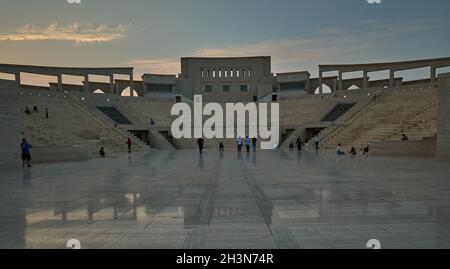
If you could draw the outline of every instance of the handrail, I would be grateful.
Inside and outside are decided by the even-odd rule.
[[[101,120],[96,116],[85,108],[75,100],[74,101],[75,97],[73,94],[69,93],[70,94],[66,94],[70,97],[67,99],[66,97],[66,100],[70,100],[71,102],[70,103],[86,114],[93,119],[106,130],[108,131],[112,131],[120,135],[125,138],[131,138],[135,145],[137,145],[141,148],[145,149],[146,147],[144,143],[135,139],[134,138],[131,134],[129,135],[125,133],[121,129],[117,128],[113,128],[108,126]]]

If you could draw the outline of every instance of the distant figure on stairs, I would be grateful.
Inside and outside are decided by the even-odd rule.
[[[292,150],[294,149],[294,145],[292,141],[291,141],[289,145],[289,149]]]
[[[409,138],[404,134],[402,134],[402,139],[400,140],[405,141],[409,141]]]
[[[357,155],[356,148],[354,147],[352,147],[349,153],[349,155],[350,153],[353,157]]]
[[[341,144],[338,144],[337,150],[336,151],[337,155],[345,155],[345,153],[341,148]]]
[[[31,167],[31,154],[30,150],[31,146],[26,140],[27,139],[23,139],[21,145],[20,144],[21,150],[21,155],[22,163],[23,163],[22,167],[25,167],[25,162],[26,162],[28,167]]]
[[[100,151],[99,149],[99,153],[100,157],[104,158],[105,156],[106,158],[106,154],[104,150],[104,147],[101,147]]]
[[[150,120],[150,126],[151,128],[154,127],[156,123],[155,122],[152,117]]]
[[[223,142],[220,142],[219,145],[219,152],[222,152],[223,154],[224,150],[224,146]]]
[[[47,121],[49,118],[48,108],[45,108],[45,114]]]
[[[24,111],[26,113],[24,114],[30,115],[31,113],[31,111],[27,105]]]
[[[129,137],[126,143],[128,147],[128,153],[131,153],[131,150],[132,142],[130,138]]]
[[[369,145],[366,145],[368,146],[364,147],[363,151],[363,155],[366,156],[370,155],[369,154]]]
[[[35,105],[33,109],[34,114],[35,113],[39,113],[38,107]]]

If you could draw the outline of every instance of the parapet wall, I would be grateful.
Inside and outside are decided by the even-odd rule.
[[[438,128],[437,151],[437,155],[438,159],[445,160],[450,160],[450,73],[440,75],[438,81],[439,85],[438,94]]]

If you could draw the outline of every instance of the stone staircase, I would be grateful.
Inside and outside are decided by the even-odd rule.
[[[108,155],[127,152],[126,140],[130,135],[125,131],[107,125],[90,114],[66,95],[46,94],[24,95],[21,98],[22,107],[28,106],[31,108],[36,104],[40,110],[39,113],[33,113],[29,115],[22,113],[24,127],[23,136],[28,139],[32,145],[43,147],[70,146],[81,146],[87,148],[91,157],[97,156],[100,147],[104,147]],[[134,151],[148,150],[146,145],[134,139]],[[49,119],[45,119],[45,107],[49,108]]]
[[[417,132],[413,139],[422,139],[423,137],[434,136],[434,131],[437,128],[424,129],[427,127],[424,123],[434,124],[436,117],[436,113],[437,94],[435,89],[425,89],[427,90],[392,91],[388,91],[365,109],[341,125],[329,130],[327,136],[322,136],[321,147],[326,149],[335,148],[338,143],[345,147],[362,147],[372,142],[385,141],[399,138],[402,133],[406,133],[415,129],[422,131],[422,133]]]
[[[108,130],[111,135],[116,139],[120,139],[124,145],[126,141],[129,137],[132,141],[136,151],[148,150],[151,149],[142,141],[131,133],[125,130],[120,127],[113,127],[115,122],[100,112],[96,108],[92,108],[85,104],[76,96],[68,94],[66,100],[77,109],[81,112],[88,116],[89,118],[97,123],[97,125],[101,126],[103,130]]]

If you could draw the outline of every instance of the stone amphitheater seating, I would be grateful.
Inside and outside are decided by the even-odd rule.
[[[362,90],[348,92],[334,96],[330,94],[321,96],[307,95],[300,98],[279,101],[280,107],[280,127],[286,131],[285,141],[293,141],[306,126],[313,127],[322,123],[325,116],[332,114],[335,121],[326,121],[334,126],[325,130],[322,139],[322,148],[334,148],[340,142],[344,147],[355,146],[359,147],[374,141],[400,140],[401,134],[406,133],[411,140],[420,140],[425,137],[434,137],[437,131],[437,114],[436,89],[400,89],[384,90],[385,94],[373,101],[371,94]],[[64,98],[64,94],[40,90],[35,91],[27,89],[21,97],[22,107],[37,105],[41,110],[39,114],[24,115],[25,136],[29,138],[31,143],[50,146],[73,145],[88,147],[92,156],[96,155],[99,147],[103,146],[110,153],[126,152],[125,140],[130,134],[120,127],[114,129],[115,120],[99,111],[97,107],[113,107],[120,111],[123,118],[127,119],[136,130],[149,130],[149,137],[151,145],[159,149],[188,149],[197,147],[197,139],[171,139],[168,135],[172,121],[177,117],[170,114],[174,101],[152,101],[145,97],[123,98],[115,96],[92,94],[79,95],[69,94]],[[235,147],[235,139],[207,139],[205,143],[207,148],[215,149],[221,141],[226,147]],[[137,150],[147,150],[146,144],[133,137]],[[44,107],[49,107],[50,118],[47,122],[44,116]],[[338,104],[352,104],[337,111]],[[150,127],[150,119],[154,119],[155,125]]]
[[[322,148],[335,148],[338,143],[345,147],[361,147],[372,142],[396,140],[400,140],[403,132],[412,140],[421,140],[427,137],[434,137],[437,132],[437,89],[433,88],[428,88],[402,89],[388,90],[374,102],[368,106],[359,114],[349,120],[322,139]]]
[[[82,146],[87,148],[91,156],[96,156],[100,147],[104,147],[108,155],[127,151],[126,142],[127,137],[131,136],[128,132],[104,123],[99,120],[84,110],[82,106],[71,99],[69,95],[37,91],[27,91],[23,92],[20,101],[23,108],[27,106],[32,108],[36,105],[39,109],[39,113],[33,113],[29,115],[22,113],[24,128],[24,132],[23,136],[28,139],[32,145],[41,146]],[[134,150],[148,150],[148,147],[134,139]],[[45,116],[45,108],[49,109],[49,119],[47,120]]]

